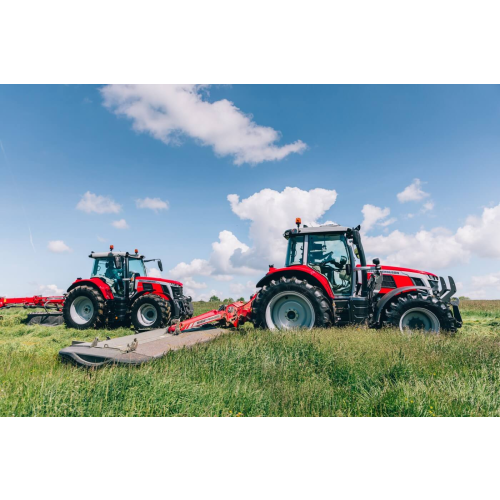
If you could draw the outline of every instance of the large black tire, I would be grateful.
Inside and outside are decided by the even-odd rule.
[[[170,303],[158,295],[148,294],[140,297],[133,303],[131,311],[131,317],[135,330],[143,330],[161,328],[167,327],[171,321],[171,310]]]
[[[68,293],[64,302],[63,309],[63,313],[64,321],[67,327],[83,330],[91,328],[100,328],[104,327],[106,318],[105,313],[105,301],[100,292],[89,286],[82,285],[75,288]]]
[[[417,294],[413,293],[401,296],[395,301],[390,303],[385,311],[385,315],[384,326],[390,326],[398,328],[402,331],[422,331],[436,334],[440,331],[451,333],[455,333],[457,329],[456,322],[448,305],[442,301],[439,297],[423,292]],[[437,329],[435,324],[437,319],[438,325]]]
[[[283,277],[278,281],[273,281],[261,288],[252,305],[252,321],[255,327],[274,329],[283,329],[294,328],[296,323],[297,327],[311,328],[316,327],[328,327],[332,326],[333,310],[322,289],[312,285],[308,282],[295,277],[287,278]],[[306,325],[301,319],[302,309],[294,304],[294,300],[298,300],[298,305],[311,306],[314,314],[308,317],[306,310],[302,317],[307,318]],[[272,319],[277,316],[283,317],[283,321]]]

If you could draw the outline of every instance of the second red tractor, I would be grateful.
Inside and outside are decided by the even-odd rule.
[[[98,253],[93,252],[88,256],[94,260],[91,277],[87,279],[79,278],[68,288],[63,307],[64,321],[68,327],[79,329],[96,328],[108,326],[129,326],[131,322],[136,330],[143,330],[166,327],[174,320],[184,320],[193,316],[193,306],[190,297],[184,296],[182,282],[147,276],[145,262],[158,261],[158,267],[163,270],[161,260],[157,259],[146,260],[135,249],[135,253],[113,251],[112,245],[109,252]]]

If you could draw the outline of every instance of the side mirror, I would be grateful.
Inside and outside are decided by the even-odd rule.
[[[159,260],[158,261],[158,268],[161,270],[159,271],[163,271],[163,267],[161,259]]]
[[[114,256],[115,268],[118,269],[122,269],[122,260],[120,256]]]
[[[380,265],[380,259],[378,258],[374,258],[372,262],[374,263],[372,264],[378,265],[376,266]]]

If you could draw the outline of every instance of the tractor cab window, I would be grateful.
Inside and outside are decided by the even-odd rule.
[[[302,265],[304,258],[304,236],[290,237],[288,244],[288,248],[285,267],[295,265]]]
[[[344,234],[321,234],[319,235],[309,235],[308,242],[308,254],[307,261],[308,265],[325,275],[328,279],[332,287],[335,294],[351,294],[351,277],[347,271],[347,264],[351,264],[350,254]]]
[[[95,259],[94,265],[91,277],[98,277],[104,280],[110,287],[115,294],[119,295],[123,295],[124,288],[123,283],[123,266],[117,269],[114,257],[107,257],[105,258],[101,258]]]
[[[147,275],[143,261],[140,259],[129,258],[129,274],[132,275],[133,273],[138,275],[139,276],[147,276]]]
[[[91,277],[104,277],[113,280],[118,280],[123,278],[123,269],[116,268],[116,266],[114,258],[107,257],[105,258],[100,258],[95,260]]]

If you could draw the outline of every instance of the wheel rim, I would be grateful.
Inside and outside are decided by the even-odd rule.
[[[315,323],[315,313],[311,302],[302,294],[295,292],[282,292],[275,295],[269,303],[266,309],[266,322],[269,329],[273,330],[277,329],[312,328]]]
[[[138,312],[138,318],[140,323],[144,326],[151,326],[156,322],[158,315],[156,308],[150,304],[144,304],[139,307]]]
[[[430,310],[423,308],[412,308],[405,312],[401,318],[400,323],[400,331],[423,331],[431,333],[439,333],[440,329],[440,324],[436,315]]]
[[[70,309],[70,314],[71,318],[76,324],[83,325],[91,321],[94,314],[94,307],[93,303],[89,297],[84,296],[80,296],[75,299],[72,303]]]

